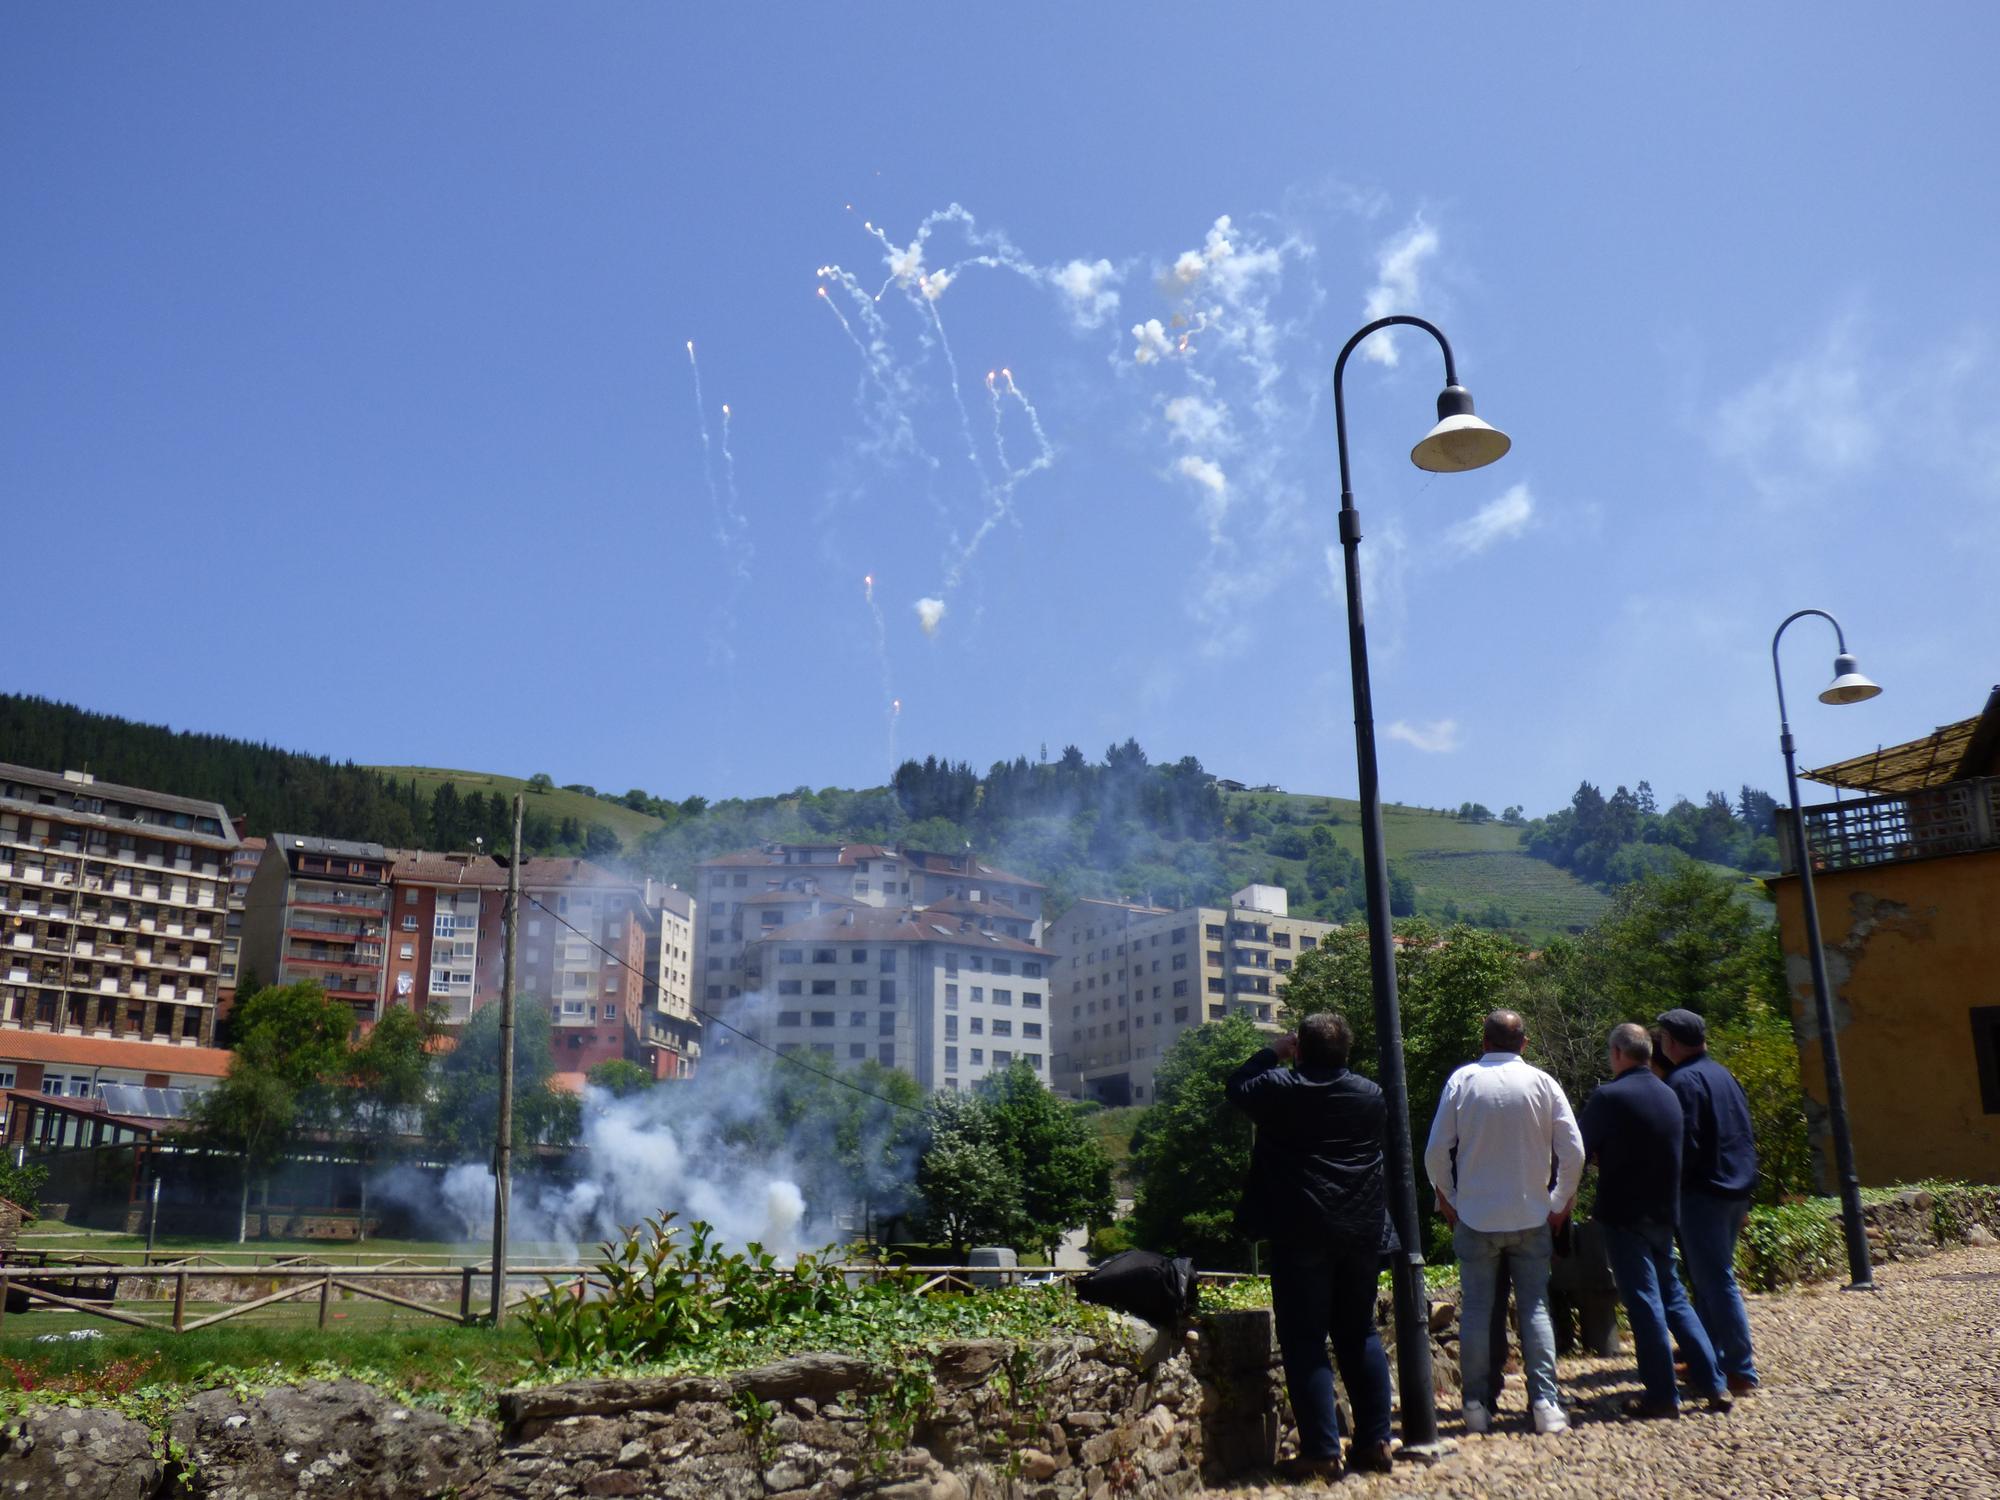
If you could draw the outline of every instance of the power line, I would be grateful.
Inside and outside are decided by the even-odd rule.
[[[893,1108],[920,1115],[926,1112],[923,1108],[892,1099],[865,1088],[837,1074],[814,1067],[792,1053],[785,1052],[696,1005],[690,1000],[690,1009],[704,1020],[765,1051],[782,1061],[860,1095]],[[644,971],[635,968],[624,958],[595,939],[525,890],[521,893],[527,901],[565,927],[624,969],[644,979]]]

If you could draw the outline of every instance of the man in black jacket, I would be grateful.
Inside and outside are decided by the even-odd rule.
[[[1292,1478],[1331,1477],[1341,1473],[1332,1369],[1328,1359],[1328,1339],[1353,1406],[1355,1430],[1346,1461],[1356,1469],[1383,1472],[1392,1467],[1390,1377],[1373,1319],[1378,1272],[1383,1251],[1395,1248],[1386,1212],[1384,1149],[1386,1107],[1378,1086],[1346,1068],[1353,1035],[1345,1017],[1320,1013],[1251,1058],[1230,1078],[1227,1097],[1257,1125],[1250,1175],[1239,1212],[1239,1226],[1248,1237],[1272,1242],[1271,1278],[1276,1329],[1300,1437],[1300,1456],[1287,1467]]]

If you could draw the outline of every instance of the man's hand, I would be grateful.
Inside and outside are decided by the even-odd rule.
[[[1276,1038],[1272,1045],[1272,1049],[1281,1062],[1291,1062],[1296,1058],[1298,1051],[1298,1038],[1296,1032],[1288,1032]]]
[[[1560,1232],[1565,1223],[1569,1220],[1573,1206],[1573,1202],[1552,1213],[1548,1216],[1548,1223],[1552,1232]]]
[[[1458,1220],[1458,1216],[1453,1206],[1444,1196],[1441,1191],[1436,1191],[1435,1198],[1437,1212],[1444,1218],[1448,1225],[1456,1227]]]

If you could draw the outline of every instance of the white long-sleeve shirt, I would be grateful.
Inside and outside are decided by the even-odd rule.
[[[1465,1225],[1490,1234],[1534,1228],[1568,1207],[1578,1188],[1585,1156],[1581,1133],[1560,1084],[1513,1052],[1492,1052],[1453,1073],[1443,1092],[1424,1155],[1427,1174]],[[1552,1157],[1556,1165],[1555,1187],[1549,1186]]]

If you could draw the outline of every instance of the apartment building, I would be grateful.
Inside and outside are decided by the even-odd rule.
[[[0,1035],[0,1087],[16,1086],[47,1064],[77,1062],[28,1041],[27,1032],[119,1041],[123,1082],[128,1074],[171,1073],[172,1049],[202,1048],[211,1040],[222,957],[228,882],[237,836],[221,805],[97,781],[89,772],[48,772],[0,762]]]
[[[436,1023],[448,1026],[464,1025],[475,1011],[501,995],[504,975],[506,867],[489,855],[395,850],[388,877],[391,889],[387,994],[392,1003],[425,1010]]]
[[[546,1004],[553,1022],[556,1068],[563,1074],[581,1075],[600,1062],[616,1059],[639,1060],[650,1006],[646,975],[647,921],[643,887],[577,858],[530,858],[522,862],[521,938],[516,967],[520,1004]]]
[[[273,832],[246,894],[240,961],[264,983],[283,985],[318,980],[328,995],[352,1005],[358,1024],[378,1018],[387,989],[391,854],[378,844]]]
[[[728,1013],[732,1024],[781,1052],[808,1055],[827,1064],[851,1064],[870,1059],[909,1073],[926,1089],[968,1089],[989,1074],[1023,1061],[1046,1077],[1050,1038],[1047,957],[1035,944],[982,924],[977,916],[851,904],[759,934],[745,961],[746,997]]]
[[[874,845],[775,843],[713,857],[696,868],[702,917],[697,926],[697,993],[703,1006],[715,1010],[750,992],[744,967],[748,950],[765,936],[788,925],[848,909],[909,910],[957,901],[1004,918],[1022,939],[1032,944],[1040,941],[1044,891],[1040,884],[989,866],[970,853],[951,855]]]
[[[702,1028],[694,1007],[695,898],[675,885],[664,885],[647,879],[642,894],[641,913],[645,920],[646,950],[645,976],[649,998],[642,1041],[642,1058],[660,1079],[691,1076],[700,1057]]]
[[[1118,1105],[1151,1103],[1158,1062],[1186,1029],[1234,1013],[1274,1032],[1285,978],[1299,953],[1316,949],[1334,925],[1289,916],[1286,892],[1278,887],[1251,885],[1233,894],[1230,906],[1174,909],[1098,900],[1082,900],[1049,925],[1045,940],[1051,967],[1056,1044],[1051,1085],[1077,1097]]]
[[[218,982],[218,1018],[225,1018],[233,1006],[239,989],[242,929],[250,884],[267,843],[264,838],[243,835],[243,819],[235,822],[240,841],[231,856],[222,956]]]

